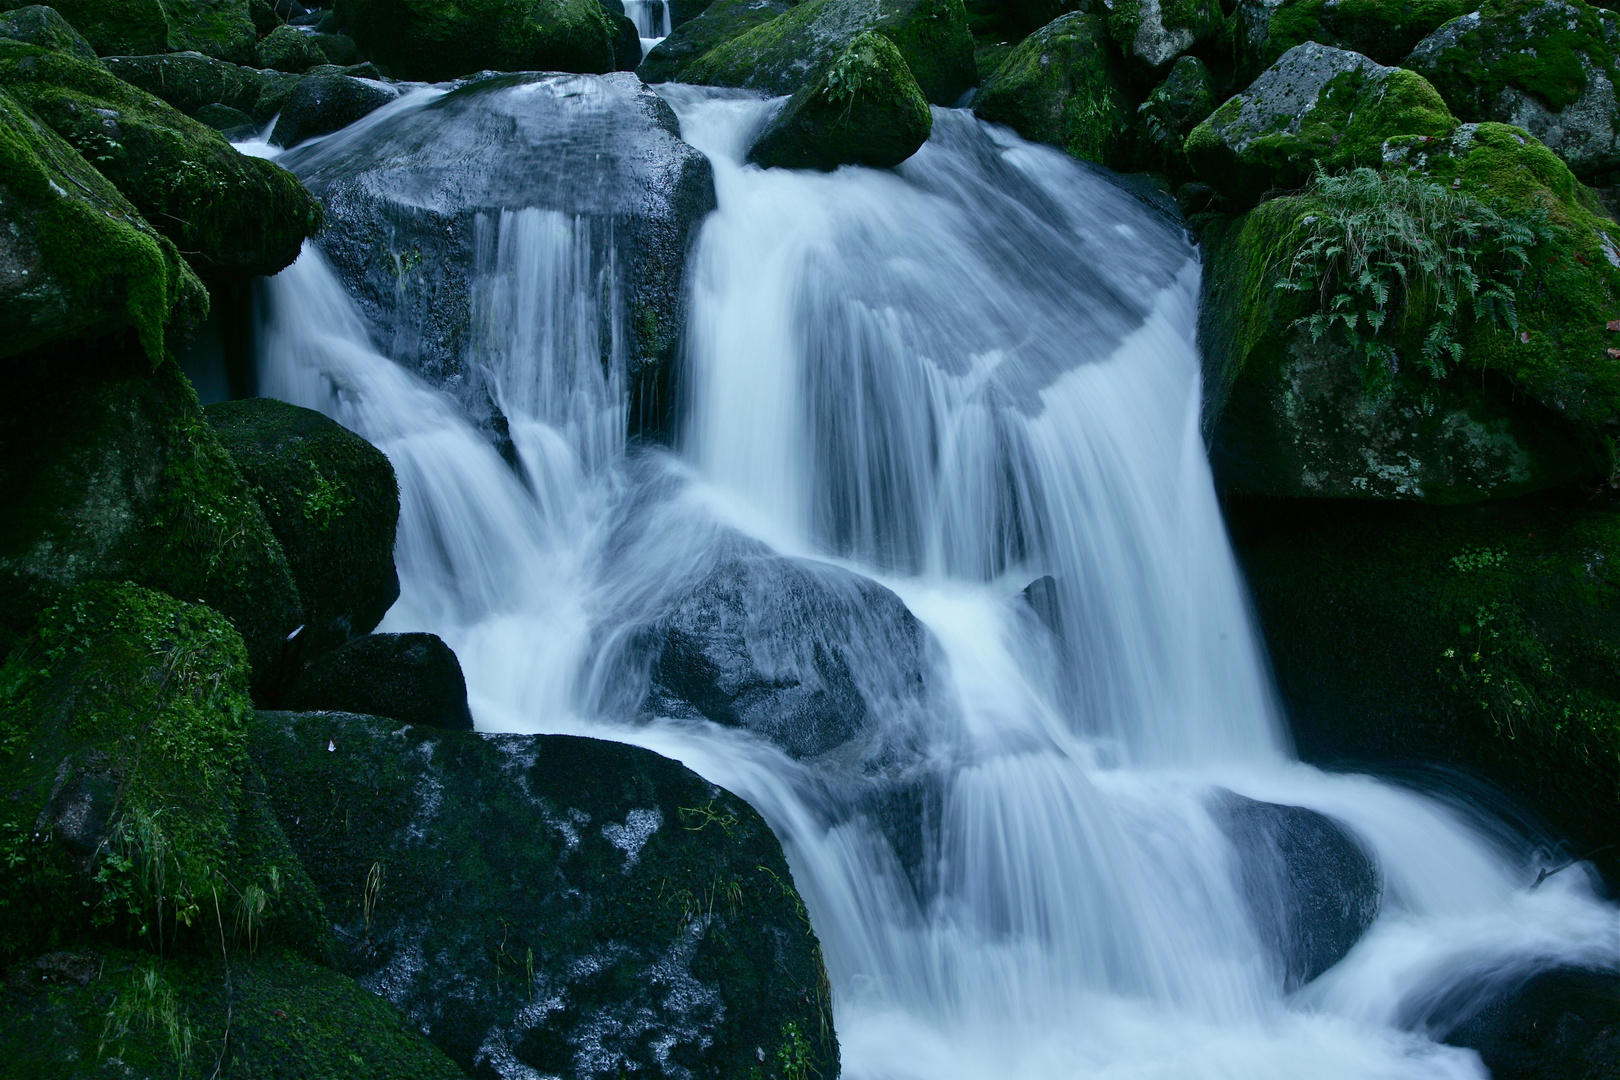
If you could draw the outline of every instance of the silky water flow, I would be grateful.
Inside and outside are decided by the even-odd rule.
[[[587,219],[527,204],[485,214],[471,283],[469,360],[510,426],[505,456],[449,393],[392,362],[316,247],[267,285],[259,343],[261,392],[324,411],[384,449],[400,476],[399,601],[380,629],[437,632],[461,657],[479,730],[576,733],[636,743],[677,759],[756,805],[780,837],[826,954],[845,1075],[855,1080],[1123,1077],[1335,1078],[1484,1076],[1478,1057],[1428,1038],[1424,1004],[1544,966],[1616,967],[1617,919],[1579,865],[1537,883],[1538,853],[1466,809],[1367,777],[1326,774],[1293,761],[1217,505],[1201,439],[1196,252],[1179,227],[1101,172],[954,111],[937,110],[931,141],[899,169],[800,173],[741,163],[771,104],[740,92],[663,87],[689,141],[712,159],[718,198],[689,262],[685,382],[676,452],[629,449],[618,298]],[[838,566],[892,589],[931,632],[927,707],[874,699],[859,750],[796,760],[754,734],[700,720],[632,717],[646,681],[629,643],[738,540]],[[1213,808],[1226,791],[1333,816],[1375,857],[1383,889],[1378,917],[1342,962],[1300,987],[1286,985],[1260,939],[1232,845]],[[438,91],[422,90],[370,123],[403,122]],[[856,657],[880,670],[891,656]],[[343,131],[322,152],[342,154]]]

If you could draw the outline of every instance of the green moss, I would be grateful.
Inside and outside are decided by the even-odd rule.
[[[1268,65],[1293,46],[1311,41],[1359,52],[1387,65],[1400,62],[1423,38],[1448,21],[1474,9],[1469,0],[1340,0],[1331,4],[1324,0],[1287,0],[1272,13],[1264,37],[1246,49],[1244,59],[1255,71]]]
[[[162,0],[55,0],[51,5],[103,55],[168,52],[170,47],[168,20]]]
[[[638,75],[647,83],[695,81],[686,75],[687,66],[720,44],[778,16],[793,6],[788,0],[712,0],[697,16],[675,27],[671,35],[649,52],[637,69]]]
[[[1185,176],[1189,171],[1183,146],[1189,133],[1212,112],[1216,105],[1215,86],[1207,65],[1196,57],[1184,56],[1176,61],[1165,80],[1153,90],[1137,109],[1133,121],[1138,165],[1146,169]]]
[[[0,1022],[0,1060],[35,1080],[95,1080],[132,1075],[200,1080],[330,1080],[358,1076],[386,1080],[457,1080],[465,1076],[382,999],[340,974],[288,955],[269,951],[254,958],[232,952],[227,966],[215,959],[171,958],[161,962],[124,950],[56,954],[21,969],[33,977],[26,986],[3,990],[8,1008]]]
[[[548,70],[599,73],[613,70],[617,28],[596,0],[340,0],[336,8],[340,22],[353,37],[362,54],[391,69],[396,78],[442,81],[492,69],[509,71]]]
[[[41,5],[34,5],[15,9],[0,15],[0,37],[7,37],[45,48],[68,52],[87,63],[98,63],[96,53],[85,38],[81,35],[53,8]]]
[[[195,51],[233,63],[245,64],[252,61],[257,32],[248,0],[163,0],[170,28],[170,51]]]
[[[189,116],[196,117],[201,109],[212,104],[220,104],[240,111],[252,117],[254,123],[265,124],[281,110],[283,104],[302,79],[298,75],[245,68],[199,54],[181,53],[164,55],[110,57],[106,62],[109,69],[121,79],[165,101]]]
[[[174,323],[183,331],[202,320],[207,310],[207,293],[168,240],[156,234],[130,203],[70,146],[4,92],[0,90],[0,189],[6,193],[5,214],[17,243],[16,256],[30,267],[13,292],[9,286],[0,309],[0,355],[13,355],[57,338],[110,333],[131,326],[154,365],[166,355],[165,328]]]
[[[12,725],[0,829],[11,871],[0,891],[7,926],[0,953],[13,955],[98,931],[165,951],[185,942],[206,942],[223,918],[256,941],[262,926],[286,911],[301,934],[321,936],[319,906],[272,818],[252,809],[243,785],[257,781],[244,753],[250,709],[247,659],[240,636],[218,612],[135,586],[90,581],[43,614],[36,632],[0,668],[1,707]]]
[[[0,85],[77,149],[130,200],[153,225],[203,271],[260,274],[274,273],[295,259],[304,238],[320,227],[320,206],[293,176],[271,162],[239,154],[220,134],[109,73],[64,54],[0,38]]]
[[[280,26],[260,42],[254,54],[256,67],[291,73],[301,73],[312,67],[327,63],[327,56],[312,35],[290,26]]]
[[[1076,13],[1064,16],[1029,37],[1015,49],[975,99],[974,112],[983,120],[1008,124],[1029,140],[1055,144],[1076,157],[1118,167],[1125,161],[1126,101],[1110,61],[1105,27],[1100,17]]]

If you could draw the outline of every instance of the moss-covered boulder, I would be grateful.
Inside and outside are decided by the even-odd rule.
[[[1151,91],[1132,117],[1132,134],[1138,166],[1146,169],[1184,176],[1188,171],[1184,148],[1185,140],[1192,130],[1213,112],[1218,102],[1215,81],[1207,64],[1196,57],[1183,56],[1174,63],[1164,81]]]
[[[637,72],[648,84],[682,80],[681,73],[685,67],[719,45],[790,10],[794,4],[789,0],[714,0],[702,12],[673,27],[671,34],[646,54],[637,68]]]
[[[973,110],[983,120],[1008,124],[1029,140],[1054,144],[1075,157],[1119,168],[1125,164],[1128,103],[1113,65],[1106,23],[1098,16],[1072,12],[1052,22],[1018,45],[974,98]]]
[[[1616,229],[1558,159],[1517,128],[1466,125],[1451,137],[1391,144],[1391,171],[1319,183],[1303,195],[1274,199],[1234,221],[1206,228],[1206,293],[1203,330],[1212,450],[1219,480],[1227,490],[1259,494],[1464,501],[1607,477],[1620,407],[1620,354],[1610,320],[1620,306]],[[1331,250],[1349,228],[1370,256],[1354,270]],[[1430,271],[1412,237],[1426,238],[1438,258]]]
[[[893,167],[912,155],[927,140],[932,124],[930,108],[898,49],[886,37],[871,31],[861,34],[818,78],[799,89],[773,118],[750,149],[749,160],[770,167],[830,169],[847,163],[880,168]]]
[[[0,1055],[11,1075],[36,1080],[122,1080],[129,1077],[219,1076],[220,1080],[285,1080],[360,1076],[382,1080],[465,1080],[466,1074],[406,1023],[385,1000],[337,972],[276,949],[249,950],[246,940],[227,945],[228,966],[215,957],[183,956],[162,958],[126,949],[59,950],[13,964],[0,990]]]
[[[254,54],[254,67],[290,73],[302,73],[310,68],[330,62],[326,52],[317,41],[315,35],[294,27],[285,25],[275,29],[257,44]]]
[[[615,70],[616,25],[597,0],[338,0],[335,11],[363,54],[388,68],[396,78],[443,81],[487,70],[605,72]]]
[[[293,176],[271,162],[239,154],[220,134],[108,72],[62,53],[0,38],[0,85],[59,133],[116,186],[204,274],[272,274],[289,264],[297,255],[303,240],[320,226],[320,206]]]
[[[251,13],[249,0],[162,0],[169,27],[169,51],[196,51],[235,63],[251,63],[258,32]],[[128,50],[103,50],[109,53],[122,53]]]
[[[1240,66],[1247,76],[1265,69],[1290,49],[1310,41],[1360,53],[1384,64],[1396,64],[1423,38],[1444,23],[1469,11],[1476,0],[1238,0],[1233,16],[1233,37]]]
[[[7,512],[0,516],[0,622],[15,631],[26,631],[40,609],[57,602],[86,579],[127,580],[210,605],[227,616],[247,643],[255,693],[269,693],[277,684],[285,637],[303,622],[298,594],[281,549],[246,483],[206,422],[186,378],[171,361],[157,367],[131,343],[107,340],[96,343],[79,342],[23,355],[8,365],[13,393],[0,413],[0,489],[7,491]]]
[[[294,146],[305,139],[335,131],[347,126],[397,98],[398,90],[374,80],[357,78],[335,72],[310,75],[301,81],[293,93],[288,96],[271,135],[271,142],[279,146]]]
[[[1120,50],[1131,59],[1149,68],[1162,69],[1195,45],[1216,38],[1225,28],[1226,18],[1219,0],[1114,0],[1105,6],[1110,35]]]
[[[320,413],[272,399],[251,399],[210,405],[205,411],[207,420],[246,478],[286,556],[303,602],[306,639],[300,643],[305,656],[314,657],[353,638],[369,634],[397,598],[400,590],[392,555],[399,512],[398,486],[388,457],[365,440]]]
[[[168,328],[173,324],[182,331],[206,317],[208,299],[204,288],[169,240],[158,234],[112,184],[86,162],[77,151],[4,92],[0,91],[0,234],[5,237],[5,255],[0,260],[0,356],[9,356],[58,340],[135,331],[150,363],[161,362],[170,343]]]
[[[33,5],[0,13],[0,37],[10,38],[45,48],[67,52],[88,63],[97,63],[97,55],[88,41],[53,8],[41,5]]]
[[[1453,508],[1382,502],[1228,499],[1227,512],[1299,751],[1308,762],[1413,768],[1427,762],[1449,769],[1461,766],[1493,782],[1570,841],[1569,857],[1595,857],[1614,881],[1620,855],[1612,846],[1620,828],[1620,512],[1576,497],[1551,495]]]
[[[102,55],[166,53],[170,51],[195,50],[233,62],[249,62],[257,35],[248,0],[60,0],[52,5]]]
[[[400,723],[466,731],[474,730],[464,675],[456,655],[438,636],[429,633],[367,634],[311,662],[285,697],[284,708],[297,711],[339,711],[387,717]]]
[[[462,1067],[604,1080],[621,1075],[748,1077],[762,1063],[793,1064],[807,1075],[837,1076],[838,1054],[819,949],[775,837],[749,805],[673,762],[638,748],[581,738],[442,732],[342,714],[260,713],[251,741],[290,839],[325,899],[340,942],[339,969],[380,992]]]
[[[1418,44],[1402,64],[1428,78],[1458,117],[1468,121],[1499,121],[1527,129],[1582,176],[1620,168],[1620,108],[1615,99],[1620,72],[1615,59],[1620,42],[1620,14],[1573,0],[1497,0],[1445,24]]]
[[[263,786],[246,755],[250,708],[246,650],[231,623],[211,609],[126,583],[88,582],[63,595],[0,667],[0,832],[8,856],[0,896],[6,915],[0,935],[0,956],[25,955],[99,933],[110,940],[132,940],[160,950],[215,941],[221,919],[324,953],[327,932],[319,901],[263,799]],[[234,913],[247,909],[250,928]]]
[[[211,105],[222,105],[247,115],[257,124],[264,124],[280,112],[292,92],[303,80],[298,75],[234,65],[194,51],[159,55],[106,57],[104,61],[107,68],[121,79],[162,100],[189,116],[198,118],[201,110]]]
[[[772,94],[793,94],[843,54],[857,36],[872,30],[890,39],[899,50],[927,101],[948,106],[977,81],[972,39],[961,0],[873,0],[856,4],[843,0],[806,0],[783,13],[724,41],[665,76],[677,81],[752,88]]]
[[[1184,148],[1197,175],[1240,205],[1251,205],[1269,190],[1296,188],[1317,168],[1336,171],[1356,166],[1375,166],[1382,162],[1384,141],[1394,136],[1443,136],[1457,125],[1437,92],[1420,76],[1406,70],[1381,66],[1363,55],[1308,42],[1290,50],[1240,94],[1227,101],[1188,135]]]

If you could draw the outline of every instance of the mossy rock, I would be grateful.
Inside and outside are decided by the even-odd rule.
[[[77,149],[131,201],[203,274],[273,274],[292,262],[305,239],[320,227],[321,207],[292,175],[271,162],[238,153],[220,134],[105,70],[62,53],[0,38],[0,85]]]
[[[831,169],[847,163],[887,169],[910,157],[927,139],[933,122],[929,106],[898,49],[884,36],[869,31],[857,37],[817,79],[798,90],[769,123],[749,151],[749,160],[768,167]]]
[[[0,992],[0,1061],[30,1080],[123,1080],[128,1077],[217,1076],[222,1080],[332,1080],[356,1076],[375,1080],[463,1080],[467,1075],[403,1020],[385,1000],[345,976],[282,951],[265,948],[251,955],[241,947],[227,949],[228,966],[215,957],[155,957],[125,949],[67,949],[15,964]]]
[[[402,727],[393,721],[333,713],[259,713],[251,750],[271,786],[283,824],[327,904],[340,942],[339,969],[381,992],[458,1064],[470,1069],[496,1052],[509,1069],[594,1080],[630,1075],[670,1075],[669,1060],[696,1076],[748,1077],[760,1064],[798,1055],[811,1075],[837,1076],[838,1053],[819,948],[774,835],[749,805],[666,758],[622,744],[564,736],[481,735]]]
[[[1620,863],[1620,717],[1620,511],[1566,496],[1550,495],[1457,507],[1335,501],[1228,499],[1227,512],[1298,748],[1305,761],[1413,771],[1425,765],[1465,769],[1492,782],[1570,841],[1567,856],[1595,858],[1614,882]]]
[[[168,52],[170,48],[168,18],[162,0],[57,0],[51,5],[102,55]],[[7,8],[25,6],[6,4]]]
[[[1469,121],[1499,121],[1524,128],[1541,140],[1579,175],[1587,176],[1620,168],[1620,107],[1615,103],[1620,74],[1614,55],[1620,44],[1620,15],[1573,0],[1508,0],[1483,4],[1480,9],[1446,23],[1416,46],[1403,64],[1428,78],[1459,118]]]
[[[194,119],[205,106],[218,104],[237,110],[251,117],[256,124],[264,124],[281,112],[288,98],[302,81],[302,76],[235,65],[195,52],[183,52],[161,55],[139,56],[109,56],[104,62],[108,69],[124,81],[161,99]]]
[[[1620,240],[1615,225],[1595,212],[1595,200],[1556,158],[1521,131],[1498,125],[1465,125],[1450,137],[1391,144],[1391,164],[1407,161],[1422,177],[1495,204],[1511,215],[1546,214],[1549,235],[1527,251],[1529,265],[1517,287],[1516,326],[1482,319],[1462,326],[1462,356],[1441,379],[1421,372],[1427,319],[1403,320],[1386,334],[1398,372],[1385,388],[1369,385],[1365,363],[1337,329],[1315,340],[1299,321],[1319,308],[1317,296],[1279,288],[1309,218],[1330,209],[1310,195],[1274,199],[1231,222],[1206,227],[1206,288],[1202,333],[1206,356],[1207,424],[1219,481],[1228,490],[1252,494],[1413,499],[1435,502],[1462,502],[1603,479],[1613,468],[1613,438],[1620,421],[1620,367],[1607,321],[1620,311],[1620,272],[1610,255]]]
[[[1233,35],[1240,67],[1247,78],[1269,66],[1290,49],[1310,41],[1367,55],[1382,64],[1397,64],[1424,37],[1448,21],[1466,13],[1474,6],[1474,0],[1238,0],[1234,14]]]
[[[1113,0],[1105,9],[1111,38],[1124,55],[1146,68],[1162,70],[1195,45],[1218,38],[1225,28],[1226,18],[1221,4],[1216,0]]]
[[[1310,42],[1291,49],[1242,93],[1230,99],[1188,135],[1184,149],[1196,174],[1240,206],[1252,205],[1270,190],[1298,188],[1316,167],[1331,172],[1383,163],[1383,143],[1394,136],[1443,136],[1457,125],[1438,93],[1420,76],[1406,70],[1381,66],[1364,56]]]
[[[862,32],[874,31],[890,39],[898,49],[928,102],[949,106],[977,81],[972,41],[961,0],[807,0],[780,15],[719,43],[701,56],[668,75],[677,81],[756,89],[771,94],[792,94],[820,75]]]
[[[264,788],[245,753],[251,716],[246,649],[230,621],[208,608],[133,585],[91,581],[65,594],[0,667],[0,753],[6,760],[0,810],[0,842],[5,845],[8,872],[0,885],[0,905],[8,912],[0,936],[0,956],[11,957],[98,934],[111,941],[135,941],[161,952],[217,941],[216,921],[230,917],[241,932],[292,940],[319,954],[327,951],[325,918],[318,899],[263,799]],[[248,926],[232,914],[242,904],[252,909]]]
[[[53,8],[41,4],[9,10],[0,16],[0,37],[11,38],[44,48],[67,52],[88,63],[98,63],[98,57],[91,44]]]
[[[170,29],[168,51],[196,51],[234,63],[248,63],[252,60],[258,32],[251,13],[249,0],[162,0]]]
[[[487,70],[601,73],[614,70],[617,27],[598,0],[339,0],[334,11],[363,54],[389,69],[396,78],[435,81],[452,79]]]
[[[687,66],[721,44],[790,10],[793,6],[792,0],[714,0],[702,12],[674,27],[670,35],[647,53],[637,68],[637,73],[648,83],[683,81],[682,73]]]
[[[281,549],[246,483],[206,422],[189,383],[172,361],[156,368],[131,343],[109,340],[25,354],[10,365],[15,396],[0,413],[0,485],[8,494],[8,512],[0,518],[0,622],[24,632],[36,614],[88,579],[130,580],[186,599],[204,601],[228,616],[247,642],[255,692],[264,694],[276,687],[284,637],[303,622],[298,594]]]
[[[464,674],[455,653],[436,635],[429,633],[369,634],[312,661],[286,696],[285,708],[296,711],[339,711],[387,717],[400,723],[466,731],[474,730]]]
[[[291,26],[280,26],[260,41],[254,53],[254,65],[259,68],[291,73],[302,73],[313,67],[329,62],[326,52],[315,39],[315,35]]]
[[[208,421],[253,490],[287,558],[303,604],[305,627],[304,655],[312,658],[372,631],[400,594],[393,553],[400,497],[392,465],[379,449],[320,413],[270,398],[212,404],[204,411]]]
[[[975,115],[986,121],[1008,124],[1027,139],[1056,145],[1075,157],[1115,167],[1126,165],[1127,101],[1113,64],[1106,23],[1100,16],[1074,13],[1055,20],[1019,44],[977,94],[973,104]]]
[[[134,331],[150,364],[162,362],[171,344],[168,327],[177,329],[179,338],[206,317],[209,301],[204,287],[167,238],[156,233],[124,196],[68,143],[0,89],[0,222],[7,236],[7,256],[0,264],[0,356],[11,356],[53,341]]]
[[[374,80],[362,79],[335,72],[307,75],[286,99],[271,135],[271,143],[280,146],[293,146],[308,138],[338,130],[351,124],[397,98],[398,93],[394,88],[380,85]]]
[[[1183,56],[1174,63],[1164,81],[1151,91],[1132,117],[1132,134],[1138,167],[1185,177],[1189,170],[1183,147],[1189,133],[1213,112],[1218,102],[1215,81],[1207,64],[1196,57]]]

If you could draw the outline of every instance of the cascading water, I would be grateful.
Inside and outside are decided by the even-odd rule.
[[[625,13],[636,25],[641,42],[643,56],[672,32],[668,0],[624,0]]]
[[[679,454],[626,451],[623,359],[589,221],[545,207],[545,196],[485,216],[470,289],[472,356],[510,426],[513,467],[449,397],[374,351],[371,332],[316,249],[271,282],[260,344],[261,392],[324,410],[386,450],[401,477],[400,599],[383,628],[434,630],[461,656],[480,729],[588,733],[653,747],[750,799],[781,837],[826,953],[846,1074],[852,1078],[1117,1077],[1459,1077],[1483,1075],[1477,1057],[1424,1037],[1425,1006],[1450,990],[1553,964],[1616,967],[1616,920],[1578,868],[1535,881],[1532,858],[1455,808],[1367,778],[1327,775],[1292,762],[1222,527],[1199,435],[1196,254],[1174,224],[1096,171],[950,111],[936,111],[932,141],[898,170],[804,174],[741,165],[770,104],[740,94],[668,87],[688,140],[711,156],[719,201],[689,266],[688,379]],[[831,564],[892,589],[932,633],[932,696],[904,707],[870,695],[864,751],[794,759],[756,735],[695,719],[627,720],[650,678],[636,636],[740,542]],[[1382,892],[1379,916],[1344,960],[1296,990],[1265,943],[1221,791],[1330,814],[1377,858]],[[853,658],[856,685],[876,686],[897,658],[877,650]],[[342,155],[342,132],[321,153]]]

